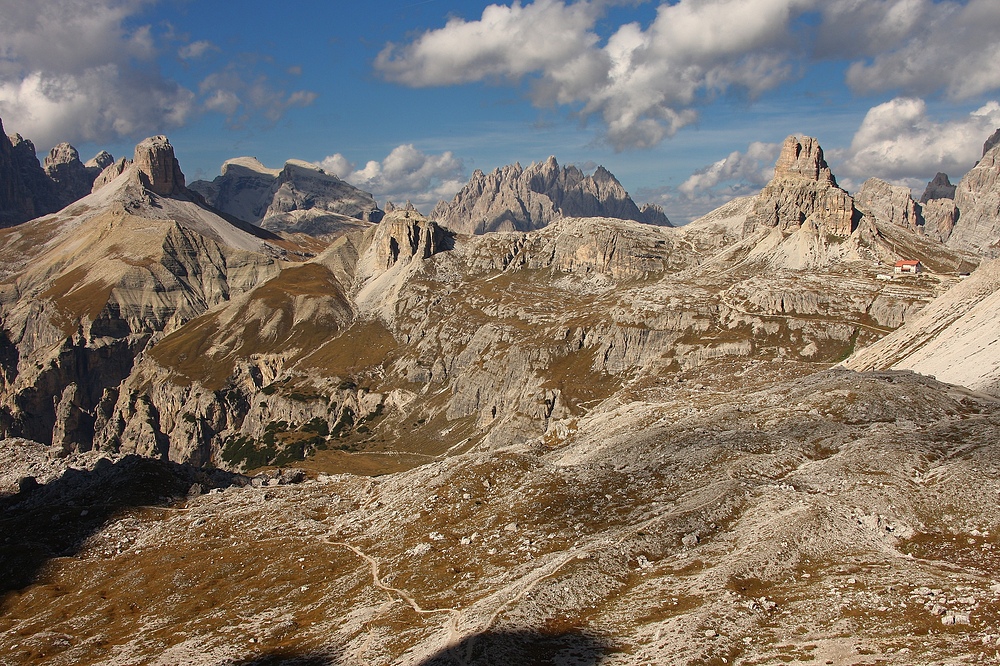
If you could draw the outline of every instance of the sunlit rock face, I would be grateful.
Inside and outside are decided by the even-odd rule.
[[[758,196],[757,203],[744,228],[746,236],[764,228],[776,228],[783,232],[793,232],[810,220],[824,232],[846,238],[854,229],[856,220],[853,200],[847,192],[838,187],[835,179],[823,156],[822,149],[815,138],[790,136],[785,141],[775,167],[774,177]]]

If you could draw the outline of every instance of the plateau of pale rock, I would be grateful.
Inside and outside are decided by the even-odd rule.
[[[883,339],[853,355],[844,366],[857,370],[886,369],[892,368],[910,370],[1000,397],[1000,328],[996,324],[1000,314],[1000,262],[994,260],[984,264],[967,278],[934,301],[917,316]]]

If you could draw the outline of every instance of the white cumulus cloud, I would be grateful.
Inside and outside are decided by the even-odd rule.
[[[776,143],[752,142],[746,152],[735,151],[723,159],[695,171],[678,189],[683,195],[692,195],[717,188],[721,185],[742,187],[761,188],[773,177],[775,162],[782,146]]]
[[[872,3],[852,3],[841,0],[841,30],[831,31],[833,39],[844,38],[853,29],[867,38],[866,58],[853,63],[847,73],[847,82],[856,91],[865,93],[892,90],[914,95],[926,95],[942,91],[951,98],[966,99],[1000,88],[1000,69],[997,64],[1000,53],[1000,44],[996,37],[1000,29],[1000,4],[993,0],[970,0],[966,2],[919,0],[884,0]],[[849,46],[853,40],[846,38],[841,41],[841,47]],[[861,8],[870,4],[870,9]]]
[[[743,151],[734,151],[720,160],[697,169],[679,186],[639,191],[639,196],[662,206],[674,224],[687,223],[727,203],[737,197],[755,194],[763,188],[773,176],[775,162],[782,146],[777,143],[753,142]]]
[[[182,46],[178,50],[178,56],[184,60],[191,60],[200,58],[210,52],[221,50],[210,41],[204,40],[200,40]]]
[[[411,86],[453,85],[475,81],[531,81],[530,96],[537,105],[570,105],[585,117],[596,116],[602,118],[607,139],[618,149],[651,146],[697,119],[696,107],[706,98],[736,89],[753,96],[778,85],[795,73],[789,59],[798,48],[787,32],[802,0],[688,0],[660,5],[656,18],[646,29],[637,23],[622,24],[602,45],[594,27],[602,14],[603,2],[537,0],[531,4],[490,5],[478,20],[451,19],[443,28],[426,32],[408,45],[388,45],[377,57],[375,65],[385,78]]]
[[[163,132],[183,125],[203,112],[217,112],[242,119],[259,116],[272,123],[291,107],[311,104],[316,94],[307,91],[285,92],[263,75],[247,76],[234,75],[235,65],[204,76],[201,88],[196,91],[164,75],[159,68],[159,58],[176,57],[189,62],[221,49],[211,42],[182,40],[171,29],[142,24],[143,13],[157,0],[0,0],[0,114],[6,129],[31,139],[42,150],[61,141],[112,141]]]
[[[1000,124],[1000,103],[992,101],[962,117],[938,120],[929,114],[926,102],[922,99],[900,97],[871,108],[853,137],[849,149],[831,152],[831,159],[835,159],[844,174],[859,182],[871,176],[920,189],[937,171],[945,171],[957,181],[981,156],[983,143]]]
[[[409,200],[420,210],[426,213],[440,200],[449,199],[465,185],[466,179],[464,162],[450,151],[435,155],[425,153],[410,143],[395,147],[382,161],[369,161],[360,168],[339,153],[327,157],[316,164],[323,169],[364,190],[371,192],[380,203],[391,201],[399,206]]]
[[[963,99],[1000,88],[1000,39],[1000,4],[993,0],[681,0],[659,4],[655,18],[646,25],[634,21],[615,27],[603,39],[597,32],[608,3],[597,0],[537,0],[533,2],[489,5],[478,19],[451,18],[443,27],[422,33],[407,44],[388,44],[376,58],[375,68],[388,80],[415,87],[452,85],[481,81],[524,87],[534,105],[561,106],[583,118],[600,118],[605,138],[618,149],[650,147],[698,119],[698,109],[720,95],[735,94],[752,99],[802,75],[812,63],[832,59],[850,61],[846,83],[858,92],[900,91],[907,94],[940,93]]]
[[[30,3],[13,0],[0,0],[0,93],[0,113],[9,131],[16,131],[43,147],[65,140],[104,140],[175,127],[187,121],[197,109],[194,92],[160,75],[152,62],[158,52],[150,26],[126,27],[126,21],[139,13],[145,3],[138,1],[41,0]]]

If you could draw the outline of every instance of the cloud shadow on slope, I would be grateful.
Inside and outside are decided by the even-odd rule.
[[[18,494],[0,497],[0,594],[20,589],[32,584],[42,567],[52,558],[75,555],[88,538],[99,531],[121,511],[144,506],[163,506],[186,496],[196,482],[204,489],[246,484],[246,477],[217,470],[206,470],[167,461],[128,455],[115,462],[102,458],[92,470],[67,469],[57,480],[37,486],[28,478]]]
[[[536,630],[513,630],[509,631],[489,631],[469,636],[456,645],[445,648],[420,662],[417,666],[546,666],[555,663],[564,663],[576,666],[596,666],[601,663],[605,654],[611,651],[610,643],[591,634],[575,630],[556,632]],[[249,658],[224,662],[222,666],[337,666],[341,663],[337,652],[323,651],[298,652],[281,648]]]

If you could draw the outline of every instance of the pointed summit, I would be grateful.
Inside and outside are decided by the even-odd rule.
[[[931,181],[929,181],[919,201],[923,204],[935,199],[954,199],[956,190],[956,186],[950,182],[949,176],[942,172],[938,172]]]

